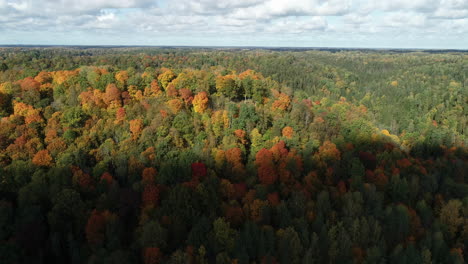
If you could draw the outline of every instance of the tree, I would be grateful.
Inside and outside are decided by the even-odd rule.
[[[7,116],[8,114],[11,110],[11,96],[7,94],[2,92],[0,88],[0,117]]]
[[[154,220],[144,223],[140,230],[140,234],[139,241],[141,247],[146,248],[151,247],[155,247],[163,249],[166,245],[167,237],[167,230],[161,226],[159,222]]]
[[[151,167],[147,168],[145,168],[142,173],[142,183],[145,185],[155,183],[157,172],[155,168]]]
[[[239,175],[244,173],[244,166],[242,160],[242,152],[240,148],[232,148],[225,151],[226,162],[232,167],[232,171],[236,174]]]
[[[287,138],[290,139],[293,137],[294,131],[292,127],[288,126],[284,127],[282,131],[282,135]]]
[[[236,129],[234,132],[234,134],[239,140],[242,145],[245,145],[247,143],[246,136],[246,132],[244,130],[240,129]]]
[[[48,167],[52,165],[52,161],[53,161],[52,157],[50,155],[48,150],[39,150],[34,156],[32,160],[33,164],[40,166]]]
[[[125,108],[121,107],[118,110],[117,108],[116,115],[116,120],[120,121],[124,120],[126,116],[126,112]]]
[[[125,71],[120,71],[115,74],[115,78],[122,87],[126,85],[127,81],[129,78],[128,72],[124,70]]]
[[[225,76],[218,76],[216,79],[216,88],[218,92],[231,99],[235,99],[243,95],[239,93],[239,90],[235,80],[235,76],[233,75],[227,75]]]
[[[87,116],[86,115],[80,107],[71,107],[73,108],[69,108],[63,112],[62,116],[62,120],[65,126],[67,126],[71,128],[76,128],[81,127]]]
[[[257,172],[259,180],[262,184],[269,185],[274,184],[278,178],[278,175],[276,170],[274,166],[273,155],[271,151],[267,149],[264,148],[257,152],[256,156],[255,163],[258,167]]]
[[[208,98],[208,94],[205,92],[201,92],[196,95],[195,96],[193,100],[194,111],[198,113],[203,113],[207,108],[209,99]]]
[[[53,77],[54,82],[60,85],[64,83],[72,77],[77,75],[79,70],[77,69],[78,70],[69,71],[65,70],[57,71],[51,73]]]
[[[327,161],[333,161],[340,160],[341,156],[341,154],[339,150],[337,148],[335,144],[329,141],[325,141],[322,146],[319,147],[319,151],[318,153],[322,160]]]
[[[25,91],[32,90],[39,91],[40,86],[40,82],[37,81],[31,77],[28,77],[24,79],[19,81],[19,83],[21,87],[22,90]]]
[[[89,174],[84,172],[83,170],[77,167],[73,167],[72,170],[73,175],[72,179],[74,184],[81,188],[82,190],[87,191],[94,189],[93,182],[93,180]]]
[[[289,107],[291,100],[289,96],[283,93],[279,93],[277,97],[277,100],[274,101],[272,105],[272,109],[275,110],[277,110],[275,109],[283,111],[285,110]]]
[[[109,211],[102,212],[96,211],[98,210],[93,210],[88,220],[85,231],[88,242],[91,246],[98,246],[102,244],[105,238],[106,217],[109,215]]]
[[[36,81],[42,84],[48,83],[52,82],[53,79],[51,74],[50,73],[45,71],[41,71],[34,79]]]
[[[193,100],[194,100],[193,94],[191,90],[187,88],[181,88],[183,89],[179,89],[179,93],[181,97],[184,101],[187,106],[191,105]]]
[[[197,162],[191,164],[192,176],[192,178],[198,181],[199,180],[203,179],[207,174],[207,168],[205,164],[203,163]]]
[[[159,188],[154,184],[147,184],[144,188],[142,195],[142,201],[144,206],[156,206],[159,202]]]
[[[385,226],[386,230],[386,240],[394,246],[406,239],[410,231],[410,217],[407,208],[402,204],[394,206],[388,206],[385,212],[385,216],[386,224]]]
[[[303,247],[301,243],[300,239],[296,231],[291,227],[284,229],[286,230],[281,229],[277,231],[277,236],[279,261],[282,263],[295,263],[300,264],[300,257],[303,251]]]
[[[144,261],[142,261],[146,264],[159,264],[161,260],[162,254],[159,248],[157,247],[147,247],[145,248],[144,249],[143,257]]]
[[[215,136],[219,137],[223,135],[224,130],[228,128],[230,123],[229,116],[228,118],[228,113],[225,109],[224,111],[220,110],[218,111],[213,112],[211,119],[211,126]]]
[[[234,246],[236,231],[230,228],[230,224],[227,222],[222,218],[217,218],[213,223],[213,231],[216,244],[218,250],[217,251],[231,250]]]
[[[140,135],[143,128],[143,121],[140,119],[135,119],[130,121],[129,120],[129,125],[131,133],[132,133],[133,139],[137,139]]]
[[[270,93],[269,92],[270,90],[266,83],[262,80],[254,80],[253,82],[252,93],[252,97],[256,103],[264,103],[265,99],[269,96]]]
[[[72,189],[67,189],[67,188],[60,191],[53,199],[52,208],[48,214],[49,225],[51,229],[56,231],[65,232],[71,231],[73,227],[77,230],[81,230],[84,226],[86,219],[82,217],[85,216],[84,211],[84,204],[78,192]]]
[[[107,85],[103,99],[104,103],[109,106],[113,105],[118,107],[119,106],[121,105],[121,93],[119,89],[114,85],[116,84],[110,84],[108,85]]]
[[[171,70],[167,69],[163,69],[163,73],[161,73],[158,77],[158,79],[164,89],[166,89],[168,85],[172,80],[176,78],[176,77],[175,73]]]
[[[0,65],[0,71],[4,72],[4,71],[8,70],[8,65],[6,63],[2,62]]]
[[[179,91],[176,88],[172,83],[169,83],[166,88],[166,93],[167,97],[171,97],[173,98],[178,96],[179,95]]]
[[[451,239],[454,239],[456,235],[466,220],[460,213],[462,206],[462,202],[458,200],[450,200],[441,208],[440,215],[440,220],[447,228]]]
[[[111,185],[114,181],[114,180],[112,176],[109,172],[104,172],[101,177],[100,179],[101,181],[106,183],[107,185]]]
[[[150,86],[150,87],[145,89],[145,94],[143,95],[153,97],[159,96],[162,92],[158,82],[159,81],[155,79],[151,81]]]
[[[167,101],[167,104],[169,108],[173,114],[177,114],[181,109],[183,105],[182,101],[181,100],[176,98],[177,99],[174,99]]]

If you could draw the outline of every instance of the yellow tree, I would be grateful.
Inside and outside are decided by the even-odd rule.
[[[126,85],[128,78],[129,78],[128,73],[127,71],[120,71],[116,73],[115,78],[117,80],[120,85],[120,87],[122,87]]]
[[[52,75],[50,73],[43,71],[42,71],[33,79],[42,84],[53,82],[52,81]]]
[[[293,137],[294,131],[292,127],[288,126],[284,127],[282,131],[282,135],[287,138],[290,139]]]
[[[235,80],[236,76],[234,75],[227,75],[225,76],[218,76],[216,79],[216,90],[224,95],[232,98],[236,96],[236,84]]]
[[[164,71],[158,77],[158,79],[164,89],[166,89],[166,88],[171,81],[176,78],[176,75],[172,70],[168,69],[163,69]]]
[[[208,101],[209,101],[207,93],[203,91],[194,96],[193,103],[194,111],[198,113],[202,113],[207,109],[208,105]]]

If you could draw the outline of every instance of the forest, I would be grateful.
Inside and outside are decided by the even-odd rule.
[[[436,263],[459,264],[467,262],[468,242],[468,53],[459,51],[442,52],[375,50],[282,50],[227,48],[87,47],[0,47],[0,263],[143,263],[147,264],[206,263],[258,264],[277,263],[307,264],[312,263]]]

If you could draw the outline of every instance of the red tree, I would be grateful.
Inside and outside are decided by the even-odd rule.
[[[27,90],[35,90],[39,91],[40,85],[40,83],[31,77],[28,77],[22,80],[18,81],[20,85],[22,90],[26,91]]]
[[[194,163],[191,165],[192,173],[192,178],[197,181],[200,180],[205,177],[207,173],[207,169],[205,164],[197,162],[198,163]]]
[[[98,245],[102,243],[105,237],[105,233],[106,219],[103,213],[100,212],[96,210],[93,210],[89,218],[87,223],[85,233],[86,231],[86,237],[90,245],[94,246]]]
[[[113,183],[113,179],[112,175],[108,172],[104,172],[101,177],[101,181],[104,182],[105,182],[109,185]]]
[[[257,152],[256,157],[255,163],[258,167],[258,177],[261,183],[267,185],[274,184],[278,178],[278,175],[276,170],[274,166],[273,157],[273,155],[271,151],[267,149],[264,148]]]
[[[120,93],[119,89],[114,85],[116,84],[109,84],[106,88],[105,93],[103,99],[106,104],[109,105],[114,102],[119,102],[121,97],[120,98]]]
[[[160,263],[161,259],[161,252],[159,248],[155,247],[148,247],[144,249],[143,257],[144,259],[144,263],[147,264],[156,264]]]
[[[142,201],[144,206],[149,206],[149,205],[153,206],[157,205],[157,204],[159,200],[159,190],[157,186],[153,184],[149,184],[144,187],[144,190],[142,194]]]
[[[192,93],[191,90],[190,90],[186,88],[183,88],[179,90],[179,93],[181,97],[184,101],[186,105],[191,105],[194,98]]]
[[[147,168],[145,168],[142,173],[142,181],[144,185],[152,184],[155,182],[155,178],[157,174],[157,170],[155,168],[151,167]]]

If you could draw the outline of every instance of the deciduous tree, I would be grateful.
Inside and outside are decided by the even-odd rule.
[[[52,157],[50,155],[48,150],[39,150],[34,156],[32,160],[32,161],[35,165],[40,166],[48,167],[52,165],[52,161],[53,161]]]
[[[207,109],[209,100],[208,98],[208,94],[205,92],[201,92],[196,95],[195,96],[193,100],[194,111],[198,113],[202,113]]]

